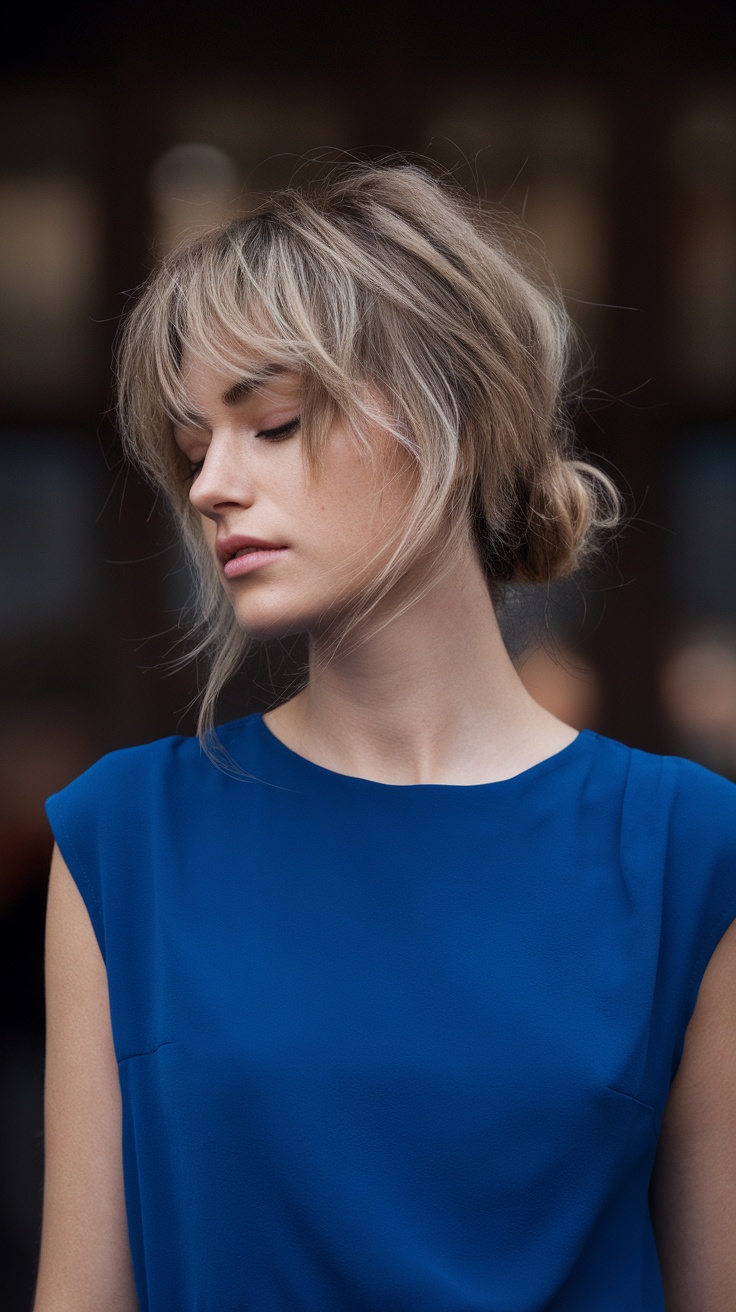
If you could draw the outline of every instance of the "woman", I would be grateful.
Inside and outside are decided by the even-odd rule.
[[[152,276],[128,322],[121,350],[121,413],[129,451],[173,504],[200,579],[198,652],[211,663],[197,738],[172,738],[109,755],[47,804],[56,839],[48,908],[47,1178],[36,1312],[126,1310],[304,1312],[604,1312],[708,1312],[736,1307],[736,936],[736,790],[691,762],[652,756],[560,722],[528,697],[503,646],[493,606],[507,582],[544,582],[569,574],[616,512],[616,493],[603,475],[573,459],[561,411],[568,328],[559,299],[538,288],[477,210],[415,166],[355,166],[333,175],[309,196],[291,191],[172,255]],[[300,633],[309,637],[309,676],[301,692],[273,710],[213,729],[217,692],[241,660],[245,643]]]

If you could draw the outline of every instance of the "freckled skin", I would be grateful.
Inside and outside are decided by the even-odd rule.
[[[190,361],[183,373],[192,409],[208,418],[206,428],[176,428],[176,442],[193,463],[204,461],[192,480],[190,500],[202,517],[204,536],[214,552],[215,539],[237,534],[249,535],[288,548],[284,555],[244,576],[223,582],[241,626],[254,637],[272,638],[305,631],[317,640],[322,629],[353,597],[358,587],[372,578],[388,552],[387,542],[406,509],[411,477],[409,456],[397,459],[395,439],[377,426],[373,436],[377,459],[372,463],[354,442],[344,423],[336,422],[328,437],[319,474],[314,477],[307,463],[299,428],[290,436],[274,440],[257,434],[286,424],[300,414],[299,377],[285,373],[269,379],[235,405],[224,404],[222,397],[234,380]],[[391,460],[390,486],[384,474]]]

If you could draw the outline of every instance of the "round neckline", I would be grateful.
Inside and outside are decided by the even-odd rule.
[[[548,773],[559,765],[575,757],[590,740],[597,737],[594,731],[587,729],[579,730],[575,738],[563,748],[513,776],[503,779],[474,784],[450,784],[436,783],[394,784],[336,771],[312,761],[286,745],[267,725],[261,712],[252,717],[264,746],[271,754],[305,775],[343,785],[382,790],[387,793],[404,795],[437,794],[475,794],[479,791],[504,790]]]

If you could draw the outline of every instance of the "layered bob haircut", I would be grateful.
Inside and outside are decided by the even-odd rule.
[[[601,529],[616,524],[619,496],[607,475],[576,458],[564,402],[572,332],[560,293],[541,285],[507,239],[508,225],[422,166],[405,163],[341,165],[313,186],[275,192],[257,209],[180,246],[153,271],[123,326],[119,342],[119,413],[125,451],[167,498],[198,580],[190,657],[206,659],[208,677],[201,701],[198,729],[205,741],[214,724],[218,693],[243,660],[249,640],[237,623],[188,497],[189,464],[173,440],[173,426],[192,422],[181,372],[184,354],[224,375],[257,383],[268,365],[296,371],[304,381],[300,431],[306,462],[316,478],[329,429],[339,417],[370,455],[370,426],[379,420],[409,455],[416,473],[411,504],[371,585],[363,590],[332,636],[332,651],[340,650],[388,596],[399,597],[391,618],[430,587],[438,567],[408,594],[397,585],[442,535],[441,569],[451,569],[471,530],[494,600],[508,583],[548,583],[571,574],[594,548]]]

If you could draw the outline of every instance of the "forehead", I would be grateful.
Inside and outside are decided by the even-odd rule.
[[[203,416],[216,407],[234,407],[252,398],[291,394],[299,385],[302,380],[297,371],[275,362],[261,361],[228,370],[197,358],[185,352],[182,360],[181,383],[187,412]]]

